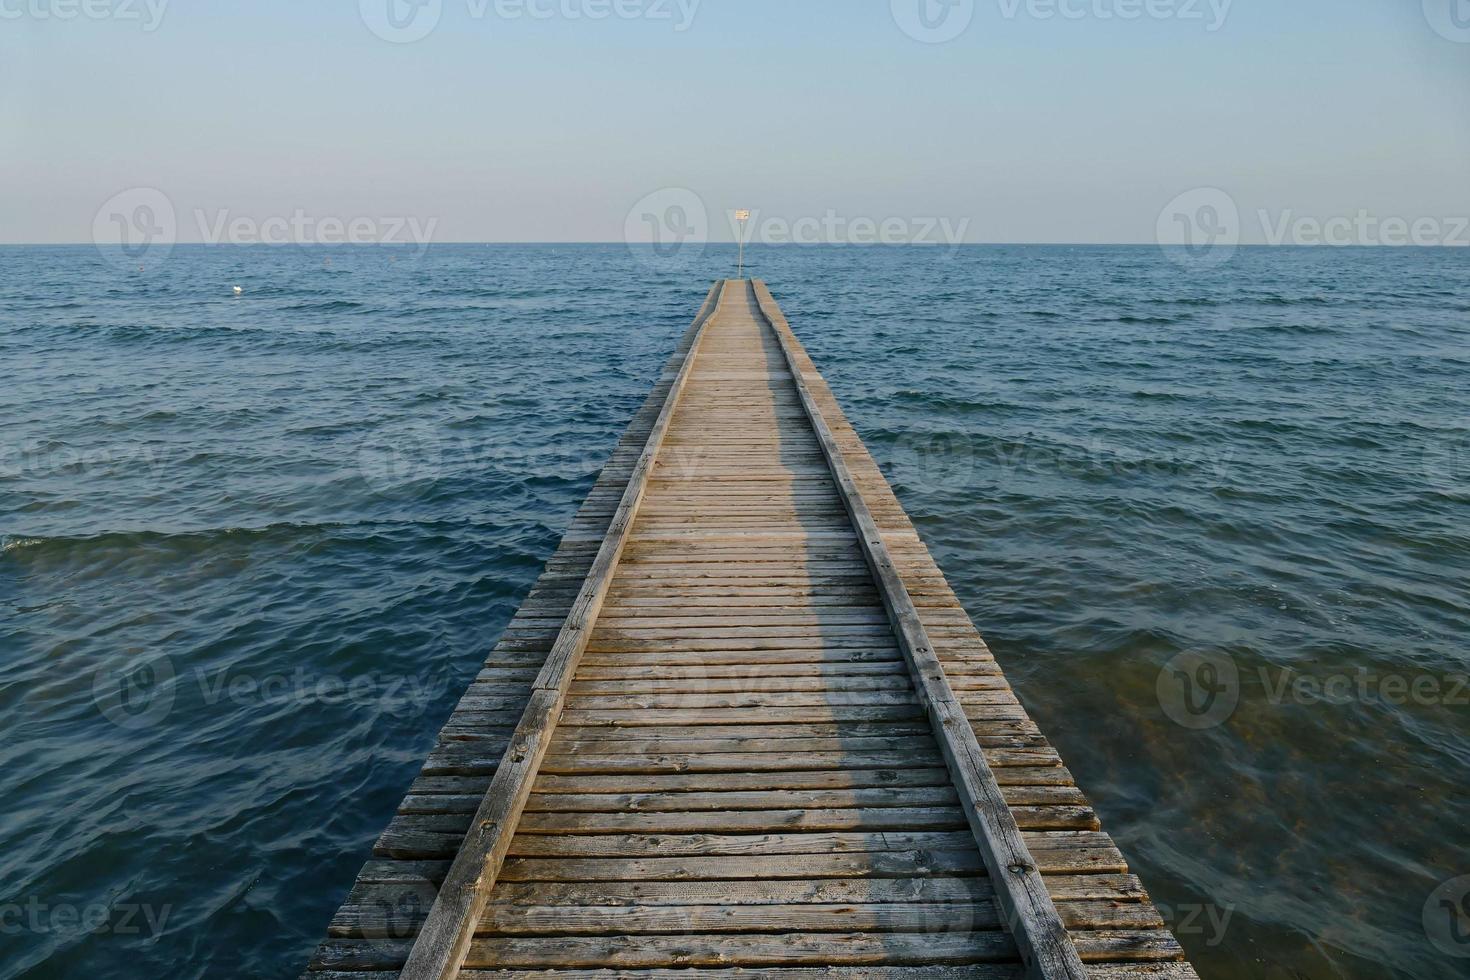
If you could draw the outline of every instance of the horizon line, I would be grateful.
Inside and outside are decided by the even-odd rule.
[[[223,248],[386,248],[425,249],[441,246],[596,246],[653,247],[659,243],[615,240],[453,240],[420,243],[408,242],[173,242],[164,247]],[[988,247],[1129,247],[1174,249],[1190,247],[1182,244],[1141,241],[1124,242],[1068,241],[988,241],[984,242],[943,243],[939,242],[866,243],[844,242],[745,242],[745,248],[886,248],[949,249]],[[1460,249],[1470,247],[1470,243],[1443,242],[1427,243],[1404,242],[1399,244],[1371,243],[1302,243],[1240,242],[1231,247],[1242,249],[1325,249],[1338,250],[1361,249]],[[60,242],[0,242],[0,248],[85,248],[112,249],[125,247],[120,243],[100,243],[85,241]],[[705,246],[737,247],[736,241],[704,241],[689,244]]]

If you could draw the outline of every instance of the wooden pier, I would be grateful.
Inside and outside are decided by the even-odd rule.
[[[763,283],[732,279],[716,285],[539,580],[448,723],[311,962],[308,980],[575,978],[852,980],[1195,977],[1180,948],[1056,753],[1031,720]]]

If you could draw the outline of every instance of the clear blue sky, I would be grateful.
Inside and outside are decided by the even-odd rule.
[[[1446,218],[1470,213],[1470,46],[1435,33],[1420,0],[1235,0],[1217,31],[1208,0],[1198,0],[1203,19],[1101,19],[1093,13],[1130,0],[1064,0],[1087,12],[1080,20],[1036,18],[1025,0],[977,0],[970,28],[948,44],[920,43],[899,29],[889,0],[701,0],[686,32],[667,19],[504,19],[482,0],[445,0],[436,30],[415,43],[387,43],[367,29],[357,0],[171,0],[155,30],[145,31],[150,0],[85,0],[142,20],[37,17],[83,0],[0,0],[0,242],[89,242],[98,205],[128,187],[158,187],[178,208],[181,241],[199,238],[197,212],[263,219],[275,215],[437,218],[436,241],[620,241],[633,202],[663,187],[692,188],[714,213],[745,205],[769,215],[969,219],[969,241],[1152,242],[1160,209],[1177,194],[1202,185],[1224,188],[1246,212]],[[534,0],[585,10],[586,0]]]

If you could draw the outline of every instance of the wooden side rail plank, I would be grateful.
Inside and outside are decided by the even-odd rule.
[[[402,980],[450,980],[456,976],[474,940],[475,928],[490,896],[565,703],[566,694],[602,606],[641,503],[670,422],[691,373],[709,322],[717,315],[725,293],[724,281],[711,289],[691,343],[627,485],[595,559],[533,687],[531,699],[479,807],[465,841],[454,860],[401,973]]]
[[[837,442],[809,388],[788,338],[790,328],[764,281],[753,280],[757,303],[778,341],[803,408],[811,422],[845,506],[857,530],[861,547],[886,607],[988,871],[996,887],[997,899],[1030,976],[1050,980],[1083,980],[1087,973],[1025,842],[939,660],[912,599],[897,572],[881,532],[849,470]]]

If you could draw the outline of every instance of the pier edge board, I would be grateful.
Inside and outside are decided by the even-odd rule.
[[[1086,971],[994,775],[933,648],[931,640],[862,493],[848,469],[845,457],[808,387],[794,349],[795,337],[762,279],[752,282],[760,309],[777,338],[807,415],[816,433],[869,565],[922,699],[992,882],[1002,883],[995,892],[1029,975],[1046,980],[1085,980]]]

